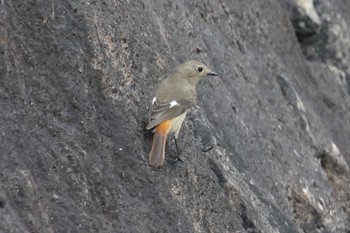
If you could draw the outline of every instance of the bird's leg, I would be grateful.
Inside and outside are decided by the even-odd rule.
[[[177,156],[176,160],[183,161],[184,161],[183,155],[182,157],[181,155],[181,151],[180,151],[177,143],[177,139],[175,135],[174,139],[177,155]]]

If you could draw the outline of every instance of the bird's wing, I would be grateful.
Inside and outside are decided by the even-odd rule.
[[[154,99],[151,104],[150,106],[149,115],[149,123],[146,128],[148,129],[152,129],[153,128],[159,124],[167,120],[171,119],[180,115],[186,111],[193,105],[195,101],[191,99],[186,99],[176,100],[164,103],[158,103],[156,99]]]

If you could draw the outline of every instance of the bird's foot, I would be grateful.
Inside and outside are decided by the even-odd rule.
[[[179,161],[184,162],[185,160],[184,156],[183,156],[180,154],[178,154],[175,160],[175,161]]]

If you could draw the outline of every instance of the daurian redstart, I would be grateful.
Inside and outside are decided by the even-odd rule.
[[[154,135],[152,146],[149,156],[149,165],[155,167],[161,166],[164,162],[165,158],[165,147],[167,135],[174,132],[175,142],[177,138],[182,124],[190,107],[195,104],[196,96],[196,85],[200,78],[209,75],[214,76],[218,76],[215,72],[211,71],[206,65],[196,61],[187,61],[174,69],[170,76],[161,82],[151,103],[149,111],[149,123],[146,128],[149,129],[153,129]]]

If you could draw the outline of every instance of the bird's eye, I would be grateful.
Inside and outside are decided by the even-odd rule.
[[[198,72],[202,72],[203,71],[203,67],[199,67],[197,68]]]

